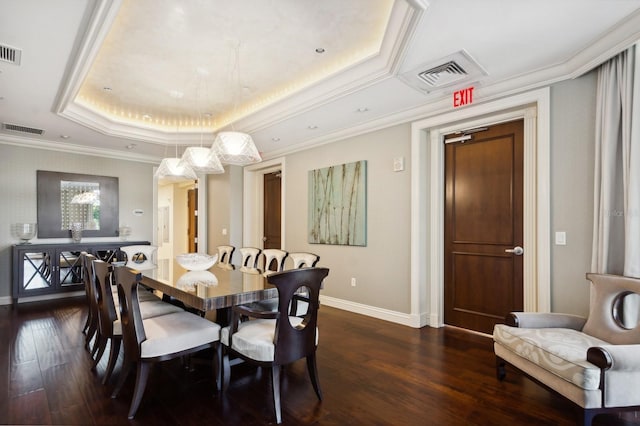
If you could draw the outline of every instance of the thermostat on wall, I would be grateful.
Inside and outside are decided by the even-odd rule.
[[[133,215],[136,216],[142,216],[144,212],[142,209],[134,209],[133,211]]]

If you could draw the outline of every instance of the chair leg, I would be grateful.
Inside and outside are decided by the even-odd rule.
[[[503,381],[506,376],[505,363],[506,362],[499,357],[496,357],[496,376],[499,381]]]
[[[89,325],[85,338],[85,348],[90,351],[90,343],[97,331],[97,322],[92,319],[91,323]]]
[[[222,367],[223,362],[222,355],[222,346],[219,342],[214,345],[214,377],[216,385],[216,389],[219,393],[222,389],[222,373],[223,365]]]
[[[318,377],[316,359],[315,354],[314,354],[307,357],[307,365],[310,378],[314,389],[319,400],[322,401],[322,392],[320,386]]]
[[[229,355],[227,351],[224,351],[224,354],[222,360],[222,368],[221,372],[222,378],[221,376],[222,381],[221,385],[223,390],[228,388],[230,381],[230,362]]]
[[[97,352],[95,356],[93,364],[90,371],[94,371],[99,363],[103,355],[106,348],[107,342],[108,344],[108,339],[101,334],[99,333],[96,340],[94,348],[97,348]]]
[[[136,380],[134,391],[128,415],[128,419],[133,419],[136,413],[140,403],[145,390],[149,374],[151,367],[151,363],[145,362],[139,362],[137,367]]]
[[[102,382],[103,386],[108,382],[109,378],[110,378],[114,368],[119,354],[121,342],[121,338],[117,337],[111,337],[111,345],[108,364]]]
[[[131,370],[135,363],[128,360],[125,358],[118,379],[118,381],[112,393],[111,398],[116,398],[121,390]]]
[[[95,359],[95,358],[100,346],[100,342],[102,338],[100,331],[97,328],[94,334],[95,338],[93,343],[93,347],[91,347],[90,351],[91,357]]]
[[[273,396],[276,419],[277,424],[281,424],[281,414],[280,381],[280,371],[281,367],[278,365],[273,365],[271,369],[272,371],[272,380]]]

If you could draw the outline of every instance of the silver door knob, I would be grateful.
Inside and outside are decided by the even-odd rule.
[[[511,253],[516,255],[519,256],[523,255],[524,251],[523,247],[517,246],[512,249],[506,249],[505,252],[507,253]]]
[[[264,242],[268,241],[267,240],[267,237],[263,237],[262,240]]]

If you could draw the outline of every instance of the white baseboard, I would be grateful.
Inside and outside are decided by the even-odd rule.
[[[24,297],[19,299],[18,303],[25,303],[38,301],[59,299],[61,298],[74,297],[83,295],[86,293],[83,291],[75,291],[73,292],[68,292],[55,294],[51,294],[38,296],[34,296]],[[9,305],[13,303],[13,299],[10,295],[5,297],[0,297],[0,305]]]
[[[383,320],[415,328],[419,328],[427,325],[428,314],[418,315],[420,316],[385,309],[362,304],[326,296],[321,295],[320,300],[321,304],[351,312],[364,315]]]

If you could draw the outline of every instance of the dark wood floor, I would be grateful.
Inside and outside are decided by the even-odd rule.
[[[308,378],[304,361],[291,365],[283,375],[283,425],[322,425],[574,425],[576,418],[572,407],[565,401],[512,371],[504,382],[497,382],[494,373],[494,358],[490,338],[447,327],[440,329],[413,329],[326,307],[320,310],[319,376],[325,399],[318,403]],[[135,420],[129,422],[126,417],[133,386],[133,374],[118,400],[109,399],[111,385],[102,386],[99,381],[106,360],[99,365],[97,374],[90,372],[90,357],[84,349],[81,331],[86,313],[83,298],[61,300],[0,307],[0,424],[47,424],[116,425],[120,424],[169,425],[260,425],[274,422],[268,372],[246,366],[234,367],[230,388],[220,395],[213,393],[211,364],[195,361],[193,371],[185,370],[179,360],[158,365],[152,372],[148,386]],[[631,418],[598,417],[595,425],[639,424]]]

